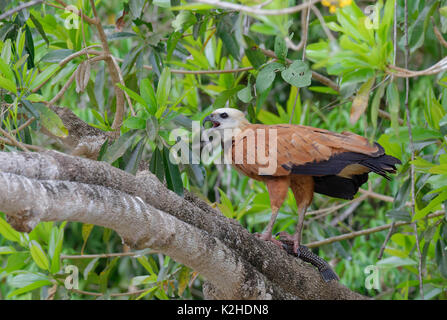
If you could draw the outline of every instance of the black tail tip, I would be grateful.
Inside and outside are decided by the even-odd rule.
[[[326,268],[321,270],[319,270],[321,275],[323,279],[326,283],[332,281],[332,280],[339,281],[339,278],[337,274],[329,267]]]

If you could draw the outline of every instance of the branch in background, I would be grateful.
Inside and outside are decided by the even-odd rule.
[[[26,146],[20,142],[13,136],[5,130],[0,127],[0,134],[1,134],[7,138],[3,141],[8,140],[9,142],[8,144],[15,146],[23,150],[28,152],[30,151],[27,146]]]
[[[395,231],[395,223],[394,221],[392,222],[386,237],[381,247],[378,255],[377,260],[381,260],[383,256],[384,252],[385,249],[388,242],[392,235]]]
[[[45,0],[34,0],[22,4],[16,7],[11,9],[4,13],[0,15],[0,20],[2,20],[11,16],[15,13],[32,6],[42,3]]]
[[[432,66],[424,70],[419,71],[415,71],[409,70],[405,68],[401,68],[393,65],[388,65],[386,69],[386,73],[396,77],[408,78],[429,75],[437,74],[447,70],[447,57],[441,60]]]
[[[322,0],[312,0],[307,3],[294,6],[282,9],[261,9],[257,7],[251,7],[222,1],[216,0],[195,0],[200,3],[208,4],[222,8],[227,9],[233,10],[250,14],[259,15],[280,15],[291,14],[305,9],[310,6],[320,2]]]
[[[245,68],[241,68],[222,70],[191,70],[171,69],[170,72],[176,74],[216,74],[231,73],[235,73],[247,71],[255,69],[252,67],[243,67]],[[143,68],[149,70],[153,70],[152,66],[147,65],[143,65]],[[115,60],[119,62],[123,62],[123,59],[116,57],[114,57]]]
[[[413,222],[399,221],[384,225],[363,230],[353,232],[346,234],[341,235],[332,237],[319,241],[312,242],[304,245],[310,248],[318,247],[324,245],[344,240],[351,239],[356,237],[370,234],[382,231],[391,228],[394,223],[394,227],[398,227],[400,226],[413,224]],[[440,211],[433,213],[426,216],[427,219],[430,219],[443,216],[446,213],[443,211]]]
[[[73,82],[76,76],[76,71],[75,69],[70,77],[60,90],[48,103],[49,105],[53,105],[54,104],[64,95],[66,91],[70,86]]]
[[[13,146],[18,147],[16,143],[15,142],[10,140],[6,138],[0,137],[0,145],[3,144],[5,144]],[[37,146],[21,143],[22,145],[23,146],[30,150],[37,151],[43,151],[46,149]],[[20,148],[22,149],[26,151],[24,148]]]
[[[435,35],[440,43],[443,47],[447,48],[447,42],[444,38],[439,30],[436,25],[433,17],[431,17],[431,18],[433,25]]]
[[[323,16],[322,15],[319,9],[314,5],[312,5],[311,8],[312,10],[319,20],[322,27],[327,36],[330,41],[331,42],[335,42],[336,40],[334,36],[332,34],[329,28],[328,28]]]
[[[106,61],[113,84],[115,92],[116,100],[116,107],[115,116],[112,124],[112,128],[116,130],[114,135],[119,136],[121,127],[124,117],[125,107],[125,103],[123,91],[116,85],[121,82],[120,81],[119,71],[118,71],[111,55],[110,49],[107,41],[107,37],[102,26],[101,21],[97,14],[94,0],[89,0],[95,17],[95,25],[97,29],[104,53],[108,58]]]
[[[305,37],[307,39],[308,26],[308,22],[307,18],[309,9],[308,9],[301,11],[301,24],[302,34],[300,42],[296,45],[293,43],[291,39],[287,36],[286,35],[285,40],[287,47],[293,50],[297,51],[301,50],[304,46],[305,41]]]
[[[18,133],[33,123],[36,118],[34,117],[32,117],[30,118],[24,123],[18,127],[18,128],[11,131],[11,134],[16,134]]]

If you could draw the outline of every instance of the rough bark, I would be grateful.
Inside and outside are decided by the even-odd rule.
[[[104,163],[72,156],[52,151],[42,153],[0,153],[0,210],[6,213],[15,228],[28,231],[39,221],[77,221],[96,224],[108,227],[119,233],[126,243],[136,248],[150,247],[169,256],[199,272],[208,282],[204,288],[206,298],[269,299],[362,299],[366,298],[335,282],[325,283],[315,268],[291,256],[271,243],[258,240],[235,221],[227,218],[188,192],[184,199],[169,190],[151,173],[144,172],[134,176]]]

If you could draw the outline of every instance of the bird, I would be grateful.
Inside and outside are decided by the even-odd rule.
[[[396,164],[401,164],[400,160],[390,155],[385,154],[384,148],[376,142],[371,144],[367,138],[348,131],[344,131],[340,133],[304,125],[284,124],[270,125],[249,123],[243,112],[235,108],[219,108],[203,119],[203,126],[207,121],[212,122],[212,127],[208,129],[209,133],[218,133],[226,137],[224,151],[231,161],[231,165],[240,173],[253,179],[265,183],[270,199],[270,204],[272,212],[271,217],[263,233],[259,235],[259,239],[272,241],[278,244],[276,239],[272,237],[273,228],[280,209],[287,196],[289,187],[292,191],[298,208],[298,221],[294,235],[284,239],[293,243],[293,252],[299,256],[304,219],[307,208],[311,205],[315,193],[322,194],[330,197],[351,200],[359,190],[360,186],[367,182],[369,173],[373,172],[389,180],[389,173],[393,174],[397,172]],[[265,158],[269,159],[271,163],[266,163]],[[277,149],[271,148],[275,144]]]

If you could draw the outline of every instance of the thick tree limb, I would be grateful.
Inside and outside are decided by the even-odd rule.
[[[9,173],[0,173],[0,207],[9,216],[8,220],[17,230],[29,232],[41,221],[78,221],[110,228],[118,233],[126,244],[138,249],[149,247],[168,255],[174,259],[196,270],[214,285],[218,287],[224,298],[231,299],[269,299],[273,298],[286,299],[294,298],[291,294],[287,294],[279,287],[274,285],[250,265],[215,238],[202,231],[144,203],[141,198],[132,196],[119,191],[100,186],[64,181],[44,180],[40,181]]]
[[[291,256],[271,243],[260,241],[235,221],[228,219],[193,196],[188,194],[183,198],[168,190],[150,173],[146,172],[136,177],[102,162],[98,162],[54,152],[44,153],[0,153],[0,166],[4,180],[0,182],[0,210],[17,217],[39,210],[39,214],[59,220],[66,219],[98,224],[112,227],[129,243],[139,248],[149,246],[162,252],[191,267],[203,275],[211,284],[218,297],[230,298],[230,291],[236,298],[265,298],[269,297],[282,299],[286,298],[317,299],[361,299],[366,298],[335,282],[325,283],[315,268]],[[50,199],[67,202],[64,210],[58,208],[64,204],[52,205],[53,211],[49,213],[40,213],[45,210],[30,190],[41,190],[46,186],[50,188],[38,197],[54,192]],[[73,206],[78,207],[90,202],[96,211],[106,197],[112,196],[115,201],[110,202],[114,207],[105,209],[97,216],[90,217],[90,213],[67,210]],[[21,189],[32,184],[39,189],[33,188],[15,198],[11,196],[20,192],[20,188],[13,188],[13,181],[21,181]],[[222,271],[213,265],[212,259],[229,260],[226,270]],[[82,201],[78,198],[70,199],[69,194],[85,194]],[[233,291],[235,283],[245,284],[245,289]],[[214,276],[208,273],[207,268],[213,272],[224,273],[225,277]],[[215,256],[217,247],[223,256]],[[208,258],[204,259],[198,258],[198,252]],[[160,238],[157,233],[164,234],[168,238]],[[28,217],[32,223],[35,215]],[[6,201],[16,201],[14,205]],[[40,206],[36,210],[32,204]],[[64,188],[68,188],[69,192],[64,192]],[[220,284],[224,280],[229,284]],[[153,232],[144,233],[146,229]],[[192,256],[194,261],[187,260]],[[113,225],[114,220],[119,226]],[[72,212],[73,216],[66,216]],[[127,207],[122,205],[127,202]]]

